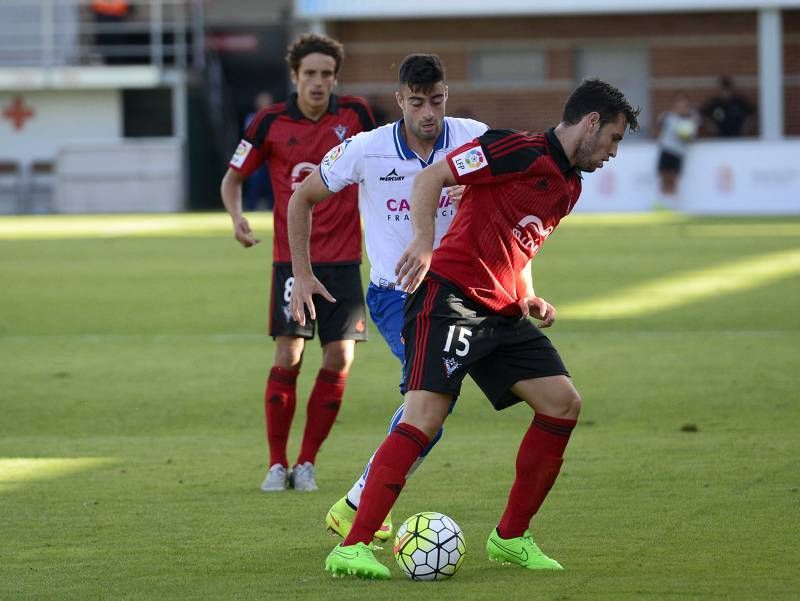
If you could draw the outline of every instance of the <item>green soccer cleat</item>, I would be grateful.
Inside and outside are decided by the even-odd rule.
[[[364,579],[375,579],[386,580],[391,578],[390,570],[375,558],[372,544],[368,545],[361,541],[353,545],[345,546],[338,544],[328,556],[325,562],[325,570],[331,572],[334,577],[343,577],[351,575]]]
[[[329,509],[325,519],[328,530],[344,539],[350,533],[355,516],[356,510],[351,507],[348,503],[346,497],[343,497]],[[374,535],[375,539],[384,542],[388,541],[392,535],[393,527],[391,513],[389,513],[378,531]]]
[[[495,528],[488,538],[486,546],[489,560],[515,564],[532,570],[545,569],[562,570],[563,568],[557,561],[546,556],[535,543],[529,530],[526,530],[523,536],[509,539],[502,539]]]

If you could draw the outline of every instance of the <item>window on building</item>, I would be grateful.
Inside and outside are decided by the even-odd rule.
[[[650,97],[650,57],[647,48],[632,47],[626,48],[597,46],[580,48],[576,51],[574,71],[577,83],[588,77],[596,77],[612,84],[619,88],[634,107],[638,105],[642,110],[638,118],[640,130],[631,137],[648,137],[651,127],[651,116],[649,111]]]
[[[540,83],[546,80],[547,74],[547,59],[546,52],[542,49],[511,49],[506,48],[497,50],[487,49],[472,51],[470,59],[470,78],[473,83],[478,84],[513,86],[514,85],[528,85]]]
[[[154,88],[152,89],[124,89],[122,95],[123,129],[123,137],[168,137],[173,135],[172,92],[171,88]]]

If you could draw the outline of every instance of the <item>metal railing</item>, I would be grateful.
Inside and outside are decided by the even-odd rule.
[[[0,67],[39,67],[46,68],[105,64],[112,65],[152,65],[160,68],[169,67],[203,69],[205,57],[203,0],[130,0],[128,14],[118,17],[102,16],[93,10],[90,0],[3,0],[0,4]]]

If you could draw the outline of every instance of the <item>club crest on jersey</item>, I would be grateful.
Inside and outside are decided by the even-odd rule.
[[[543,222],[539,217],[532,215],[528,215],[519,221],[519,223],[513,228],[512,233],[515,239],[519,241],[522,246],[528,248],[531,253],[535,254],[549,235],[551,234],[554,228],[553,226],[545,228]]]
[[[488,164],[484,155],[481,149],[477,147],[473,147],[455,156],[452,160],[458,174],[463,175],[476,171],[484,167]]]
[[[346,135],[348,130],[347,125],[339,124],[332,128],[334,132],[337,136],[340,142],[344,141]]]
[[[244,140],[241,140],[232,158],[231,159],[230,164],[236,167],[242,167],[249,153],[252,148],[252,144]]]
[[[451,357],[443,357],[444,368],[447,377],[450,378],[457,369],[461,367],[461,363],[455,359]]]

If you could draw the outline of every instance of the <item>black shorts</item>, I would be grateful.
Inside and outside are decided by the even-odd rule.
[[[338,302],[332,304],[317,294],[313,297],[317,320],[312,321],[306,309],[306,326],[301,326],[291,318],[290,300],[293,277],[290,264],[278,263],[273,265],[270,305],[270,319],[269,334],[274,338],[278,336],[292,336],[313,339],[316,325],[321,345],[340,340],[367,340],[366,315],[359,264],[314,266],[314,274]]]
[[[661,172],[665,171],[670,172],[680,173],[682,165],[682,157],[665,150],[661,150],[659,157],[657,170]]]
[[[523,400],[511,392],[511,387],[519,381],[542,377],[569,374],[558,353],[550,341],[530,319],[499,315],[471,300],[455,285],[434,275],[429,275],[414,294],[406,300],[403,333],[405,343],[404,390],[425,390],[458,397],[463,379],[468,373],[498,411]]]

